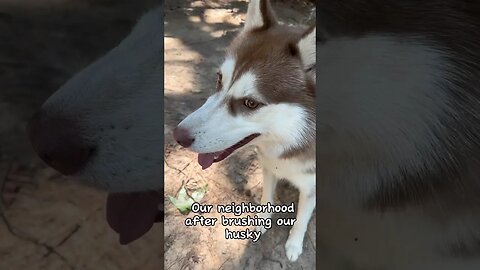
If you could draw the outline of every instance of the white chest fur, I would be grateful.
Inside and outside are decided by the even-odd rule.
[[[307,161],[301,161],[297,159],[287,159],[271,158],[260,155],[261,164],[264,168],[268,170],[279,179],[285,179],[291,182],[295,182],[295,178],[302,177],[305,175],[310,175],[315,179],[315,174],[314,170],[315,166],[315,160]]]
[[[293,158],[283,159],[278,157],[278,155],[264,151],[264,149],[258,149],[261,151],[257,151],[259,154],[260,163],[264,170],[268,170],[272,174],[278,179],[284,179],[290,182],[298,188],[300,188],[294,183],[301,179],[310,178],[313,183],[315,182],[315,169],[316,163],[315,159],[309,160],[302,160],[297,158]]]

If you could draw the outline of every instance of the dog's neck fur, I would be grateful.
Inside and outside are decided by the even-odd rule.
[[[413,6],[391,1],[386,4],[379,4],[373,1],[324,1],[318,7],[322,35],[318,44],[318,56],[324,65],[319,67],[320,84],[319,125],[322,143],[317,146],[326,168],[319,171],[325,178],[345,179],[347,170],[356,175],[364,171],[370,180],[363,180],[363,191],[368,186],[381,192],[387,191],[382,187],[390,186],[390,197],[405,198],[404,203],[421,202],[420,197],[434,190],[433,183],[438,187],[446,184],[455,185],[463,181],[465,171],[471,171],[472,162],[479,159],[480,147],[478,138],[480,123],[477,114],[480,97],[478,89],[480,68],[480,43],[477,36],[472,34],[480,27],[480,4],[466,1],[425,1]],[[412,200],[394,191],[396,186],[406,188],[409,181],[413,185],[404,192],[412,194]],[[343,169],[331,167],[333,159]],[[341,78],[332,79],[332,74],[341,74]],[[342,152],[352,159],[348,160],[341,157]],[[378,200],[365,199],[371,203]],[[332,141],[343,141],[340,145]]]
[[[475,1],[382,1],[347,0],[343,1],[322,1],[317,7],[321,28],[317,51],[320,64],[317,70],[320,83],[318,87],[318,168],[320,208],[319,214],[324,222],[319,228],[320,238],[342,249],[342,253],[364,269],[394,269],[391,265],[399,265],[396,269],[479,269],[478,227],[480,223],[478,192],[480,188],[478,177],[480,170],[479,110],[480,98],[480,44],[477,32],[480,27],[480,4]],[[416,268],[400,266],[410,260]],[[368,261],[365,255],[375,255],[378,260]],[[431,263],[439,261],[450,266],[441,266]],[[429,258],[421,268],[423,258]],[[461,257],[471,259],[467,264]],[[360,244],[352,241],[358,237]],[[337,222],[346,227],[341,229]]]

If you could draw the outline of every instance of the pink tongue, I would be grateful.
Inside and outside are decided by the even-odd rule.
[[[198,154],[198,163],[202,166],[202,170],[204,170],[211,166],[213,163],[215,157],[215,153],[208,153],[204,154]]]
[[[118,233],[120,237],[120,244],[127,244],[137,239],[150,230],[156,220],[159,209],[159,204],[163,202],[160,192],[150,191],[149,192],[127,193],[119,193],[109,194],[107,200],[107,212],[106,217],[110,227]]]

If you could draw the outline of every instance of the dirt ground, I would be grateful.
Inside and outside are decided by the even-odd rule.
[[[108,226],[105,219],[105,193],[81,186],[62,177],[44,166],[33,154],[25,132],[25,124],[46,98],[75,73],[116,45],[129,31],[139,16],[150,8],[158,4],[158,0],[0,0],[0,184],[8,177],[21,186],[17,196],[7,198],[2,212],[11,226],[11,232],[0,218],[0,270],[60,269],[160,269],[163,264],[162,226],[157,226],[144,237],[128,246],[120,246],[116,235]]]
[[[224,56],[224,50],[239,29],[243,19],[247,4],[243,1],[167,1],[165,12],[165,147],[165,205],[166,210],[165,229],[165,269],[315,269],[315,217],[313,217],[304,241],[304,252],[296,263],[291,263],[286,259],[284,245],[288,236],[289,227],[276,227],[262,236],[256,244],[248,240],[225,240],[224,235],[225,227],[218,225],[211,227],[187,227],[183,225],[185,218],[194,216],[195,214],[182,215],[167,198],[175,195],[184,182],[190,191],[208,184],[208,190],[202,203],[211,205],[247,202],[259,202],[262,188],[261,177],[254,150],[250,148],[239,152],[223,162],[215,164],[206,171],[202,171],[196,160],[198,156],[183,149],[174,143],[172,136],[172,130],[181,120],[204,102],[215,85],[216,71]],[[305,1],[275,1],[275,8],[279,18],[289,23],[304,22],[311,8]],[[286,203],[297,200],[298,194],[293,188],[283,184],[277,188],[277,202]],[[214,211],[204,216],[220,218],[219,214]],[[245,227],[230,228],[232,230],[245,230]]]

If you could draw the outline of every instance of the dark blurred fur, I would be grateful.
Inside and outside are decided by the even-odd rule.
[[[360,219],[368,219],[379,214],[400,222],[405,215],[415,213],[418,223],[432,222],[432,228],[444,226],[445,231],[454,230],[458,237],[439,235],[434,252],[441,258],[469,257],[480,261],[479,229],[480,221],[480,103],[480,1],[418,1],[349,0],[345,1],[317,1],[318,20],[317,57],[333,42],[347,43],[375,37],[394,41],[398,51],[391,50],[392,54],[403,52],[402,46],[417,46],[425,51],[418,54],[432,54],[438,62],[424,64],[431,68],[432,74],[418,74],[419,78],[430,76],[436,77],[431,90],[411,89],[405,92],[407,102],[388,100],[389,86],[383,93],[366,90],[368,86],[352,80],[352,93],[363,90],[365,97],[358,101],[365,111],[374,110],[367,102],[390,102],[387,111],[371,111],[369,115],[383,116],[382,126],[375,126],[375,122],[365,122],[365,126],[371,126],[381,131],[374,137],[367,131],[356,128],[334,126],[317,120],[318,176],[320,188],[345,196],[346,205],[355,207],[364,214]],[[319,93],[317,119],[328,119],[330,114],[347,115],[350,110],[331,103],[336,94],[335,84],[322,85],[322,81],[327,79],[320,69],[317,73]],[[434,103],[440,101],[438,108],[422,111],[430,115],[411,116],[426,119],[418,135],[399,123],[398,119],[389,117],[392,111],[403,110],[406,118],[418,112],[408,110],[410,104]],[[408,74],[408,68],[399,63],[397,69],[379,71],[378,76],[391,77],[390,85],[398,87],[398,91],[391,95],[402,95],[402,80],[395,80],[403,73]],[[336,137],[353,138],[352,147],[339,148],[349,153],[338,153],[322,144]],[[390,140],[390,144],[367,153],[363,152],[373,142]],[[480,269],[480,264],[470,262],[469,266],[460,263],[451,269]],[[410,159],[397,153],[404,153],[400,149],[409,147],[416,150],[410,152],[412,163],[400,161]],[[355,183],[355,175],[368,179],[361,183]],[[344,81],[356,77],[346,74],[341,76]],[[457,230],[456,225],[461,223],[465,230]],[[398,141],[408,141],[409,145],[404,147]],[[319,57],[318,61],[320,66],[327,61]],[[380,52],[371,51],[371,55],[377,57]]]

